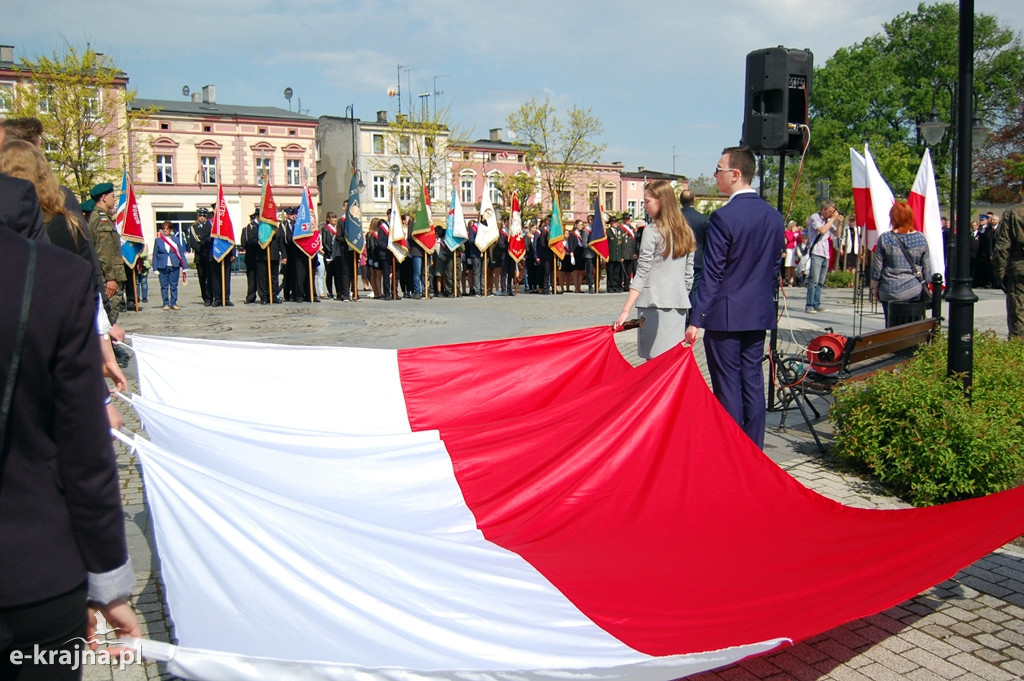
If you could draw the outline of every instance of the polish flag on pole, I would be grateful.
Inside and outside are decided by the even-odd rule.
[[[510,223],[508,252],[510,257],[517,263],[521,262],[526,252],[520,207],[518,195],[515,191],[512,196],[512,210]]]
[[[880,234],[891,230],[891,225],[889,213],[895,201],[892,191],[878,170],[868,148],[865,143],[866,183],[869,195],[870,215],[869,220],[874,222],[872,230],[871,222],[868,223],[867,238],[867,249],[873,250]]]
[[[943,239],[941,227],[941,216],[933,166],[930,150],[926,148],[915,180],[908,198],[908,203],[913,210],[915,229],[924,233],[928,247],[932,272],[945,273]]]
[[[865,157],[851,147],[850,151],[852,184],[852,192],[854,201],[856,226],[872,230],[875,229],[867,183],[867,170]]]

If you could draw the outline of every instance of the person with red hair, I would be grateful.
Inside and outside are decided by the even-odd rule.
[[[881,301],[886,326],[889,326],[889,303],[894,301],[905,302],[922,300],[923,284],[931,280],[930,259],[927,243],[923,233],[914,230],[913,209],[906,202],[896,201],[890,211],[891,230],[879,236],[872,264],[870,281],[872,298]]]

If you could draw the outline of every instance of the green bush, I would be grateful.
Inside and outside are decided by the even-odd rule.
[[[825,286],[829,288],[851,288],[854,284],[855,273],[842,270],[833,270],[826,276]]]
[[[969,404],[959,379],[946,377],[947,342],[941,337],[919,351],[916,357],[895,372],[880,372],[867,380],[837,388],[831,415],[837,428],[833,453],[842,461],[865,467],[895,494],[919,507],[989,494],[1021,484],[1024,474],[1024,424],[1018,399],[1024,394],[1024,344],[1018,340],[1003,341],[990,332],[974,336],[973,400]]]

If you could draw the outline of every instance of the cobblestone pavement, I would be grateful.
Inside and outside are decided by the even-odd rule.
[[[1009,544],[915,598],[873,616],[857,620],[781,650],[692,678],[700,681],[866,680],[910,679],[1001,680],[1024,679],[1024,550]],[[300,344],[395,348],[533,335],[610,323],[621,309],[625,294],[571,294],[385,302],[367,298],[351,304],[326,300],[320,304],[236,305],[230,308],[205,308],[198,300],[198,289],[194,285],[183,290],[180,312],[165,312],[152,302],[140,312],[123,314],[120,322],[131,333]],[[833,470],[827,457],[820,457],[798,414],[790,415],[787,431],[777,432],[778,413],[770,413],[765,453],[804,485],[843,504],[867,508],[898,508],[906,506],[869,480]],[[145,637],[174,642],[144,497],[142,476],[135,455],[118,442],[117,449],[130,550],[138,578],[134,599]],[[792,312],[780,323],[780,345],[790,353],[830,326],[840,333],[853,333],[855,319],[863,332],[882,327],[880,310],[866,309],[861,317],[855,315],[851,291],[825,291],[826,314],[808,315],[803,312],[803,289],[793,291]],[[86,681],[126,681],[173,678],[157,663],[129,665],[125,670],[94,665],[85,668]],[[975,326],[1005,332],[1003,295],[982,289],[975,311]],[[624,332],[616,340],[625,357],[636,365],[635,335]],[[141,427],[133,411],[123,406],[127,429],[137,432]],[[132,390],[138,392],[133,362],[127,372]],[[234,276],[233,289],[244,292],[244,277]],[[699,342],[694,353],[703,370],[703,353]]]

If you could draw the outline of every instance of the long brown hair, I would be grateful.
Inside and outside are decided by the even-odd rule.
[[[32,143],[22,140],[10,140],[5,143],[0,151],[0,172],[33,182],[45,220],[49,221],[55,214],[64,216],[75,239],[86,238],[77,217],[66,209],[65,197],[58,181],[42,151]]]
[[[675,259],[686,255],[696,250],[695,236],[681,212],[674,189],[669,181],[663,180],[655,180],[645,184],[644,191],[651,194],[660,204],[660,213],[655,217],[655,222],[665,242],[662,253],[663,257]]]

